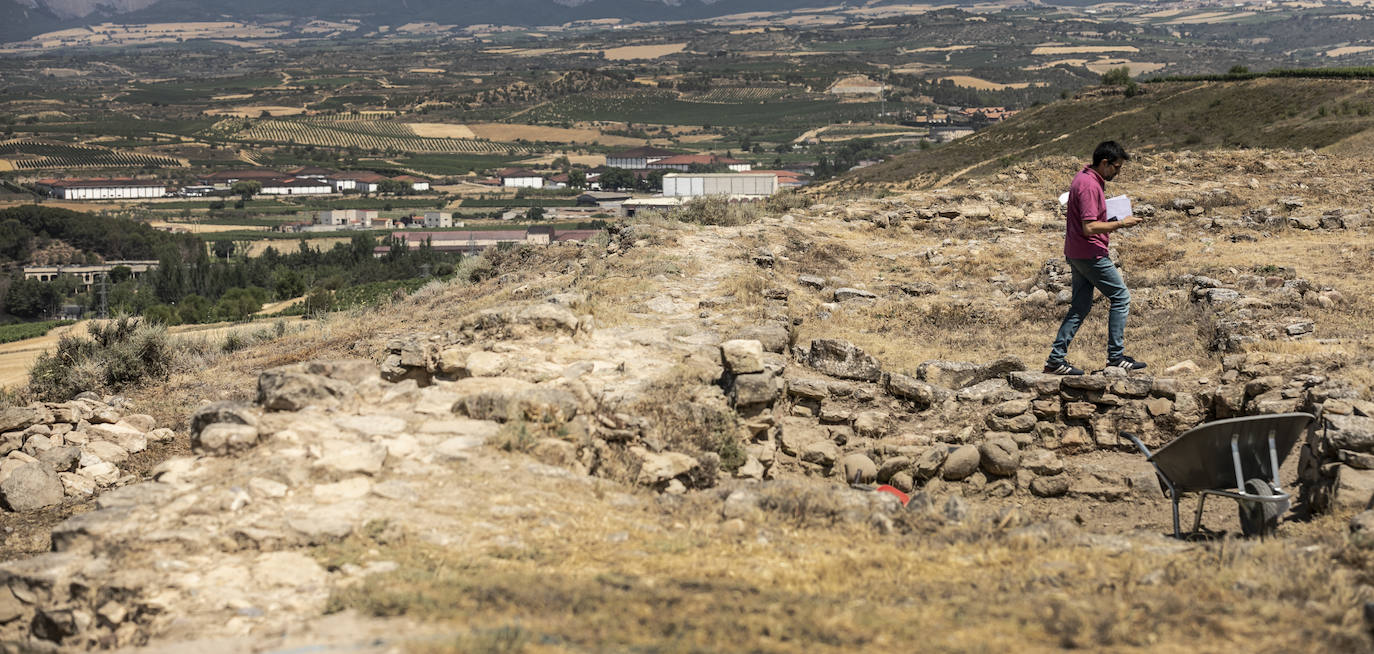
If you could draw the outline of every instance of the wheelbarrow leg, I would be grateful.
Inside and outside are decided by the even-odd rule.
[[[1174,537],[1181,540],[1179,511],[1180,509],[1178,495],[1174,495],[1171,497],[1172,505],[1172,513]]]
[[[1171,482],[1159,469],[1152,459],[1152,454],[1148,447],[1134,434],[1122,431],[1119,435],[1128,439],[1141,451],[1153,467],[1162,486],[1167,489],[1167,495],[1171,500],[1174,537],[1181,539],[1180,522],[1180,499],[1179,494]]]
[[[1200,529],[1200,523],[1205,503],[1205,499],[1208,494],[1204,492],[1199,494],[1199,501],[1195,516],[1195,522],[1192,529],[1192,533],[1197,534]]]

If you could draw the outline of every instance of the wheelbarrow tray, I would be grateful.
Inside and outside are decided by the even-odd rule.
[[[1188,431],[1153,453],[1132,434],[1122,434],[1135,443],[1154,466],[1160,478],[1162,489],[1173,502],[1175,536],[1179,536],[1178,505],[1180,493],[1201,492],[1194,530],[1199,529],[1203,503],[1207,494],[1229,497],[1241,503],[1241,507],[1269,505],[1272,513],[1282,512],[1273,507],[1286,506],[1291,496],[1279,488],[1278,471],[1298,440],[1317,420],[1309,413],[1286,413],[1224,419],[1203,424]]]

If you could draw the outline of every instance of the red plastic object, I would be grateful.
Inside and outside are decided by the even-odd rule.
[[[875,489],[878,492],[885,492],[896,496],[903,506],[907,505],[910,499],[907,494],[889,485],[882,485]]]

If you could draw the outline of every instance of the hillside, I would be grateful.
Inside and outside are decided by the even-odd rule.
[[[1127,347],[1151,367],[1128,377],[1095,374],[1069,380],[1035,373],[1062,312],[1066,282],[1053,195],[1078,165],[1075,156],[1032,158],[965,191],[890,191],[879,197],[851,188],[803,207],[710,204],[617,226],[605,240],[498,252],[465,263],[464,274],[372,311],[353,311],[220,357],[177,361],[165,383],[0,412],[17,434],[2,473],[37,481],[43,465],[66,465],[55,506],[0,515],[5,550],[2,640],[31,647],[147,647],[149,651],[696,651],[839,652],[929,649],[1224,651],[1261,644],[1279,651],[1363,651],[1370,648],[1367,524],[1372,481],[1374,340],[1366,326],[1371,285],[1367,158],[1255,149],[1142,153],[1111,187],[1155,208],[1146,224],[1112,238],[1133,297]],[[1230,534],[1171,540],[1168,504],[1144,458],[1117,434],[1130,430],[1155,448],[1204,419],[1323,409],[1333,425],[1288,458],[1280,477],[1300,498],[1272,539],[1239,538],[1235,504],[1209,501],[1203,524]],[[1069,357],[1084,368],[1100,367],[1105,319],[1091,315]],[[850,477],[910,491],[910,503],[844,484]],[[10,504],[23,495],[0,481]]]
[[[1031,108],[1009,120],[942,146],[900,155],[887,162],[852,173],[847,182],[899,183],[908,181],[920,187],[947,183],[953,173],[979,174],[1038,157],[1057,155],[1084,156],[1101,140],[1116,139],[1132,152],[1159,152],[1184,149],[1201,150],[1216,148],[1328,149],[1342,152],[1359,149],[1358,143],[1367,143],[1374,125],[1374,80],[1257,79],[1244,81],[1147,83],[1139,85],[1142,94],[1127,98],[1123,87],[1097,87],[1073,98]]]
[[[413,0],[399,4],[375,0],[314,0],[286,3],[249,0],[228,6],[206,0],[142,0],[120,3],[91,0],[0,0],[0,7],[11,4],[10,15],[17,17],[0,28],[0,41],[19,40],[58,26],[70,28],[110,21],[129,23],[153,23],[235,19],[248,21],[267,20],[356,20],[365,26],[431,23],[454,25],[554,25],[573,21],[615,18],[630,21],[698,20],[730,14],[760,11],[783,11],[834,4],[820,0],[718,0],[711,2],[700,0],[675,1],[661,0],[586,0],[582,2],[557,2],[553,0],[505,0],[496,3],[473,0]]]

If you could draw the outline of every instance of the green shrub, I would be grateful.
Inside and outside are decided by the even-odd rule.
[[[737,226],[755,222],[760,216],[760,206],[753,202],[730,201],[726,196],[709,196],[693,198],[669,211],[668,218],[688,223],[722,226]]]
[[[1126,85],[1131,82],[1129,66],[1122,66],[1122,67],[1110,69],[1101,75],[1101,84],[1109,86],[1121,86]]]
[[[176,352],[169,341],[165,327],[127,316],[121,316],[110,321],[90,323],[90,339],[65,336],[60,339],[56,352],[41,354],[30,372],[29,388],[37,398],[49,401],[64,401],[83,391],[115,392],[147,380],[164,378],[171,367]]]

